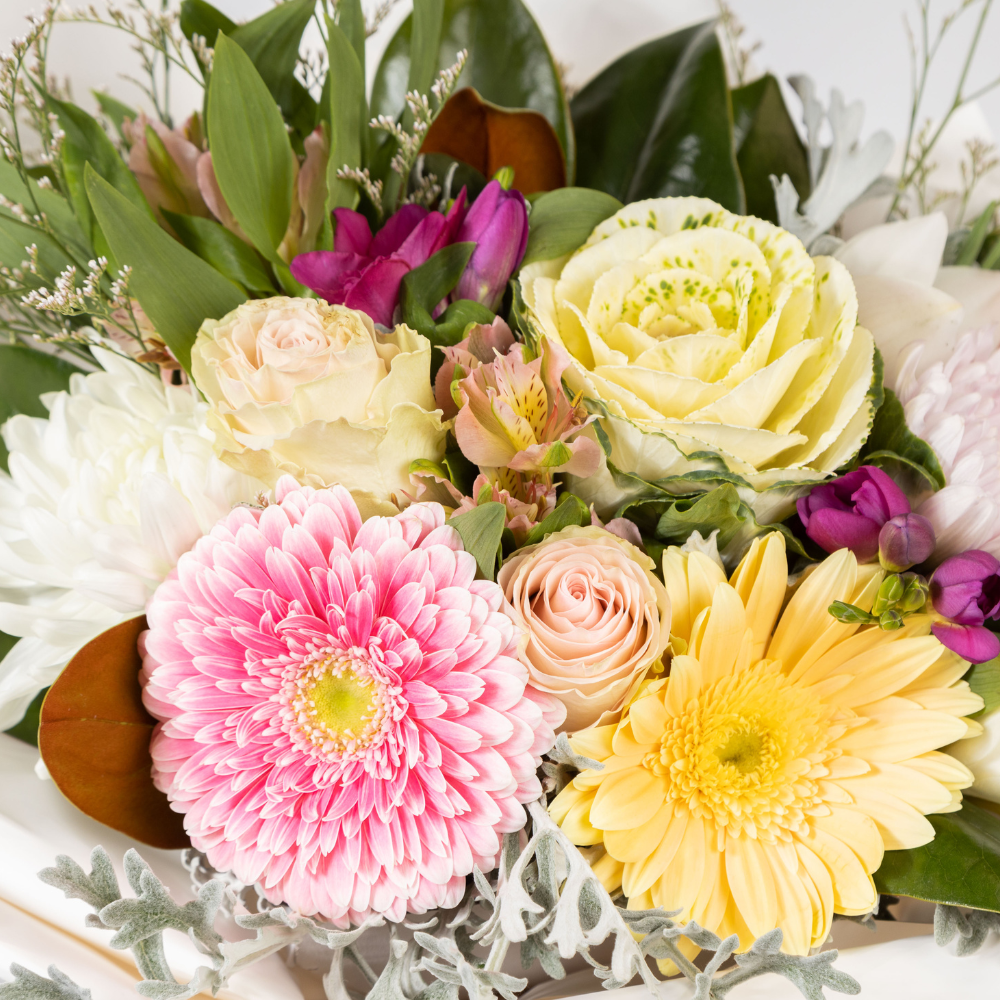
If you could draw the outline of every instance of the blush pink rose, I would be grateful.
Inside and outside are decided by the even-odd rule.
[[[518,655],[528,670],[531,685],[558,698],[568,710],[564,729],[571,732],[612,720],[635,691],[651,665],[658,661],[669,643],[670,603],[664,586],[654,574],[654,562],[640,548],[602,528],[571,526],[548,536],[543,542],[517,550],[504,564],[497,578],[506,598],[505,611],[527,634],[527,641]]]

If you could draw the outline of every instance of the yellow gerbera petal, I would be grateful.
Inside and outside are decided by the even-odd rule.
[[[787,562],[784,536],[777,531],[766,536],[756,538],[732,577],[732,584],[745,605],[747,622],[753,633],[754,640],[753,659],[759,659],[765,655],[766,648],[785,597],[787,585]]]
[[[776,925],[777,915],[777,896],[770,864],[764,847],[755,839],[745,836],[728,837],[725,851],[726,873],[735,901],[754,938],[766,933]]]
[[[604,844],[609,854],[623,862],[639,862],[653,853],[664,839],[673,813],[673,803],[665,803],[647,822],[633,829],[621,830],[606,830],[604,836]]]
[[[628,720],[637,743],[659,745],[660,738],[668,721],[668,714],[661,699],[655,695],[637,699],[630,708]]]
[[[719,584],[715,590],[711,606],[706,613],[706,617],[697,637],[693,635],[689,652],[702,664],[704,684],[709,685],[732,672],[743,636],[747,629],[746,614],[742,601],[734,588],[727,584]]]
[[[872,910],[877,897],[871,878],[859,858],[841,839],[814,826],[804,835],[800,835],[801,841],[816,854],[832,874],[834,906],[837,912],[850,913],[866,912]]]
[[[623,830],[634,829],[649,820],[664,803],[666,798],[666,780],[637,765],[612,774],[600,784],[591,811],[591,823],[604,830]]]
[[[686,809],[674,810],[666,831],[654,850],[644,859],[625,866],[622,885],[626,895],[630,897],[646,892],[663,873],[674,858],[683,840],[688,821],[689,815]]]
[[[570,741],[571,746],[575,753],[599,761],[603,761],[612,755],[612,739],[617,726],[613,724],[581,730],[574,734]]]

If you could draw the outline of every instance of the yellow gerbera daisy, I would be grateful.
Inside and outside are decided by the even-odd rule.
[[[978,724],[963,718],[984,704],[961,679],[968,666],[930,634],[930,616],[913,616],[896,632],[838,623],[826,610],[835,599],[870,609],[883,576],[876,566],[859,566],[849,549],[835,552],[805,576],[788,600],[787,563],[782,535],[757,539],[729,582],[712,558],[671,548],[664,555],[665,582],[672,602],[674,650],[668,678],[646,680],[619,723],[579,732],[571,741],[574,751],[603,762],[603,769],[582,771],[552,802],[552,815],[576,844],[604,846],[593,867],[609,891],[622,890],[631,909],[663,906],[725,937],[736,932],[743,950],[760,934],[781,926],[786,951],[803,954],[827,940],[833,914],[863,914],[876,903],[873,874],[887,849],[913,848],[932,840],[934,831],[924,814],[956,810],[973,777],[965,766],[937,749],[980,731]]]

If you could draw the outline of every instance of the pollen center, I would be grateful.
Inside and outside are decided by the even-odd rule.
[[[758,733],[748,730],[742,730],[732,734],[724,746],[715,750],[716,755],[722,763],[730,765],[743,774],[757,770],[763,759],[764,738]]]

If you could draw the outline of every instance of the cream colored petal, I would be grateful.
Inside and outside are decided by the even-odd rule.
[[[668,714],[673,717],[678,717],[684,714],[688,704],[702,688],[702,668],[698,660],[688,655],[673,656],[664,702],[664,706]]]
[[[669,372],[644,368],[639,365],[620,366],[600,364],[593,370],[593,376],[613,385],[625,389],[663,417],[674,419],[682,419],[722,396],[726,392],[725,385],[710,383]],[[617,392],[611,398],[622,399],[621,393]]]
[[[788,570],[784,535],[774,532],[754,539],[748,552],[734,573],[731,582],[746,609],[746,618],[754,638],[753,659],[759,659],[764,656],[786,592]]]
[[[713,383],[722,379],[740,359],[741,353],[737,344],[728,337],[705,333],[673,337],[656,343],[636,358],[636,365],[658,371],[672,372],[678,375]],[[724,386],[728,387],[732,385],[730,378],[724,378]],[[724,387],[719,390],[720,394],[725,391]]]
[[[669,716],[660,697],[653,694],[636,700],[629,708],[629,722],[636,740],[640,744],[658,744],[664,733],[669,720]]]
[[[783,932],[783,949],[792,954],[807,955],[812,945],[812,938],[815,915],[815,901],[808,891],[807,880],[811,882],[805,872],[789,871],[779,858],[769,852],[767,856],[771,871],[780,919],[779,925]]]
[[[658,269],[653,263],[640,259],[627,259],[600,274],[593,283],[589,304],[570,299],[582,309],[591,328],[600,336],[606,336],[616,324],[622,321],[633,323],[634,318],[626,314],[626,301],[637,285],[648,275]]]
[[[935,836],[934,828],[921,812],[882,788],[874,795],[867,789],[856,793],[856,808],[871,816],[877,826],[886,850],[912,849],[930,842]]]
[[[611,725],[591,727],[574,733],[570,740],[571,746],[575,753],[599,761],[604,761],[612,755],[612,738],[617,726]]]
[[[725,871],[725,856],[716,848],[714,831],[705,823],[706,843],[705,855],[706,861],[700,889],[696,900],[690,911],[690,918],[704,927],[714,928],[719,926],[731,901],[731,893]]]
[[[846,752],[874,762],[898,762],[947,745],[963,737],[966,732],[966,724],[961,720],[945,713],[923,710],[892,709],[882,712],[871,712],[867,723],[851,730],[837,741],[836,745]]]
[[[867,437],[872,427],[876,409],[871,397],[867,396],[837,439],[823,452],[811,461],[810,468],[830,476],[857,455],[861,445]]]
[[[941,645],[935,637],[928,636],[894,642],[878,647],[876,652],[868,652],[846,661],[828,675],[853,674],[853,683],[831,697],[835,703],[847,707],[857,708],[897,693],[925,671],[941,655]],[[923,705],[929,708],[938,708],[938,705]],[[965,712],[954,712],[951,714],[970,714]]]
[[[819,857],[832,875],[834,906],[837,912],[853,914],[867,912],[874,906],[877,895],[870,876],[856,854],[839,838],[813,826],[808,832],[800,835],[801,841]]]
[[[726,873],[734,899],[753,936],[757,937],[776,927],[778,916],[777,897],[771,865],[766,855],[766,847],[757,840],[745,836],[727,837],[725,853]]]
[[[971,691],[967,682],[960,682],[949,688],[930,688],[923,691],[913,691],[907,694],[908,698],[925,708],[958,716],[972,715],[982,710],[984,703],[982,697]]]
[[[704,685],[709,686],[730,673],[738,655],[744,634],[747,630],[746,614],[743,604],[735,590],[728,584],[722,583],[716,587],[705,627],[697,642],[692,635],[691,655],[698,659],[702,668]]]
[[[622,888],[626,895],[630,897],[646,892],[672,863],[684,838],[689,814],[685,808],[673,812],[664,834],[654,850],[649,853],[647,857],[625,867],[622,879]],[[665,808],[672,808],[672,804],[668,804]]]
[[[682,908],[689,911],[699,896],[706,865],[707,845],[704,820],[699,817],[690,816],[688,820],[676,857],[684,862],[668,865],[660,878],[652,887],[653,903],[668,910]]]
[[[625,355],[630,363],[635,363],[643,353],[657,345],[659,341],[630,323],[618,322],[603,336],[608,347]]]
[[[631,829],[649,820],[665,802],[666,779],[655,775],[640,765],[607,776],[598,789],[590,816],[591,824],[603,830],[614,830]]]
[[[628,204],[596,227],[584,246],[589,247],[615,236],[622,228],[640,228],[653,230],[657,237],[655,242],[659,241],[660,235],[670,235],[689,228],[722,225],[732,215],[715,202],[705,198],[689,197],[672,197],[670,198],[646,199]]]
[[[949,754],[938,751],[932,751],[917,757],[901,762],[899,766],[914,770],[935,780],[954,790],[969,787],[973,781],[973,773],[966,765]]]
[[[660,235],[647,227],[629,227],[620,229],[599,243],[587,246],[574,254],[563,268],[554,293],[557,302],[566,301],[587,312],[595,284],[601,277],[616,266],[625,262],[634,261],[659,241]]]
[[[834,912],[833,889],[833,878],[830,870],[815,852],[800,841],[796,841],[795,850],[803,871],[803,883],[810,895],[813,906],[812,946],[816,947],[825,943],[829,935]]]
[[[844,842],[858,857],[869,874],[875,872],[882,863],[884,848],[882,838],[874,820],[866,813],[836,805],[830,805],[830,815],[814,818],[813,825]]]
[[[755,468],[760,468],[787,450],[805,442],[805,437],[797,433],[776,434],[768,430],[701,422],[679,423],[664,419],[658,424],[661,429],[684,435],[719,451],[731,454]]]
[[[604,832],[604,843],[607,850],[614,858],[623,862],[637,863],[652,855],[665,837],[673,815],[673,803],[666,803],[646,822],[633,828],[622,830],[608,830]]]
[[[929,688],[947,688],[959,681],[968,672],[969,664],[951,650],[943,649],[941,655],[928,670],[911,684],[908,688],[901,690],[899,694],[907,696],[911,693]],[[931,620],[929,615],[920,615],[907,620],[907,624],[919,622],[925,630],[929,631]]]

